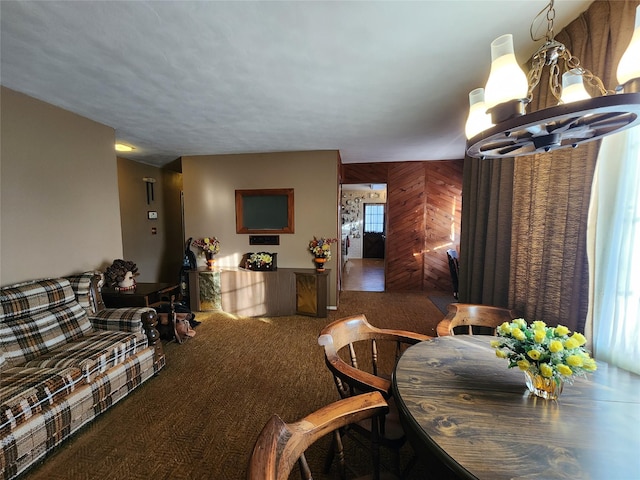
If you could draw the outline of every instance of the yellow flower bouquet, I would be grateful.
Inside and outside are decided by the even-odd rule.
[[[491,345],[496,351],[496,356],[509,360],[508,368],[517,367],[526,373],[527,387],[535,394],[546,398],[555,399],[561,393],[564,382],[571,383],[574,376],[586,376],[587,373],[595,371],[597,367],[595,361],[584,347],[587,339],[579,332],[572,333],[566,326],[548,327],[543,321],[535,321],[529,325],[524,319],[520,318],[502,324],[497,329],[498,338],[492,341]]]

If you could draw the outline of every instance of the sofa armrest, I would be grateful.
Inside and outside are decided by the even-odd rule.
[[[144,332],[143,323],[143,316],[151,314],[155,316],[155,310],[145,307],[129,307],[125,308],[105,308],[88,316],[94,328],[101,330],[119,331],[139,333]]]
[[[128,308],[106,308],[90,315],[89,318],[94,328],[104,330],[114,330],[138,333],[139,332],[144,333],[147,337],[150,346],[154,348],[155,354],[155,360],[157,364],[164,365],[164,354],[162,345],[159,334],[156,328],[157,324],[157,314],[154,309],[146,307],[130,307]]]

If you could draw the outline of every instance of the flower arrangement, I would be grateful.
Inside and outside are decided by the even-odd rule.
[[[121,259],[116,259],[106,270],[104,274],[105,282],[107,286],[117,287],[119,283],[123,282],[127,277],[128,272],[131,272],[131,279],[139,274],[136,264],[134,262]],[[135,286],[135,279],[133,282]]]
[[[336,238],[332,238],[328,239],[322,237],[317,239],[314,235],[312,242],[311,240],[309,244],[309,249],[312,254],[317,258],[324,258],[327,260],[331,260],[331,243],[337,243],[338,240]]]
[[[535,376],[540,376],[544,379],[552,380],[555,384],[559,385],[564,381],[571,382],[574,376],[586,376],[586,373],[595,371],[597,367],[596,363],[584,347],[587,339],[579,332],[572,333],[566,326],[548,327],[543,321],[535,321],[529,325],[524,319],[520,318],[501,324],[497,329],[498,339],[492,341],[491,346],[496,349],[496,357],[509,359],[508,368],[516,367]]]
[[[255,270],[267,270],[272,268],[274,259],[273,255],[267,252],[260,252],[256,253],[251,253],[247,260],[247,268]]]
[[[193,241],[193,245],[200,248],[205,254],[214,255],[218,254],[220,250],[220,244],[219,240],[215,237],[205,237]]]

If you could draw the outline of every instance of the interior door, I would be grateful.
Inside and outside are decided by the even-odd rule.
[[[364,219],[363,246],[363,258],[384,258],[385,254],[385,204],[376,203],[374,204],[364,204]]]

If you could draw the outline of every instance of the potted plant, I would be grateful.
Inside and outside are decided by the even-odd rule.
[[[314,256],[314,262],[316,266],[316,271],[321,272],[325,271],[324,263],[331,259],[331,243],[337,243],[337,238],[326,238],[322,237],[318,238],[314,236],[312,241],[309,244],[309,250]]]
[[[257,252],[248,254],[245,267],[251,270],[266,271],[276,270],[276,254],[267,252]]]

